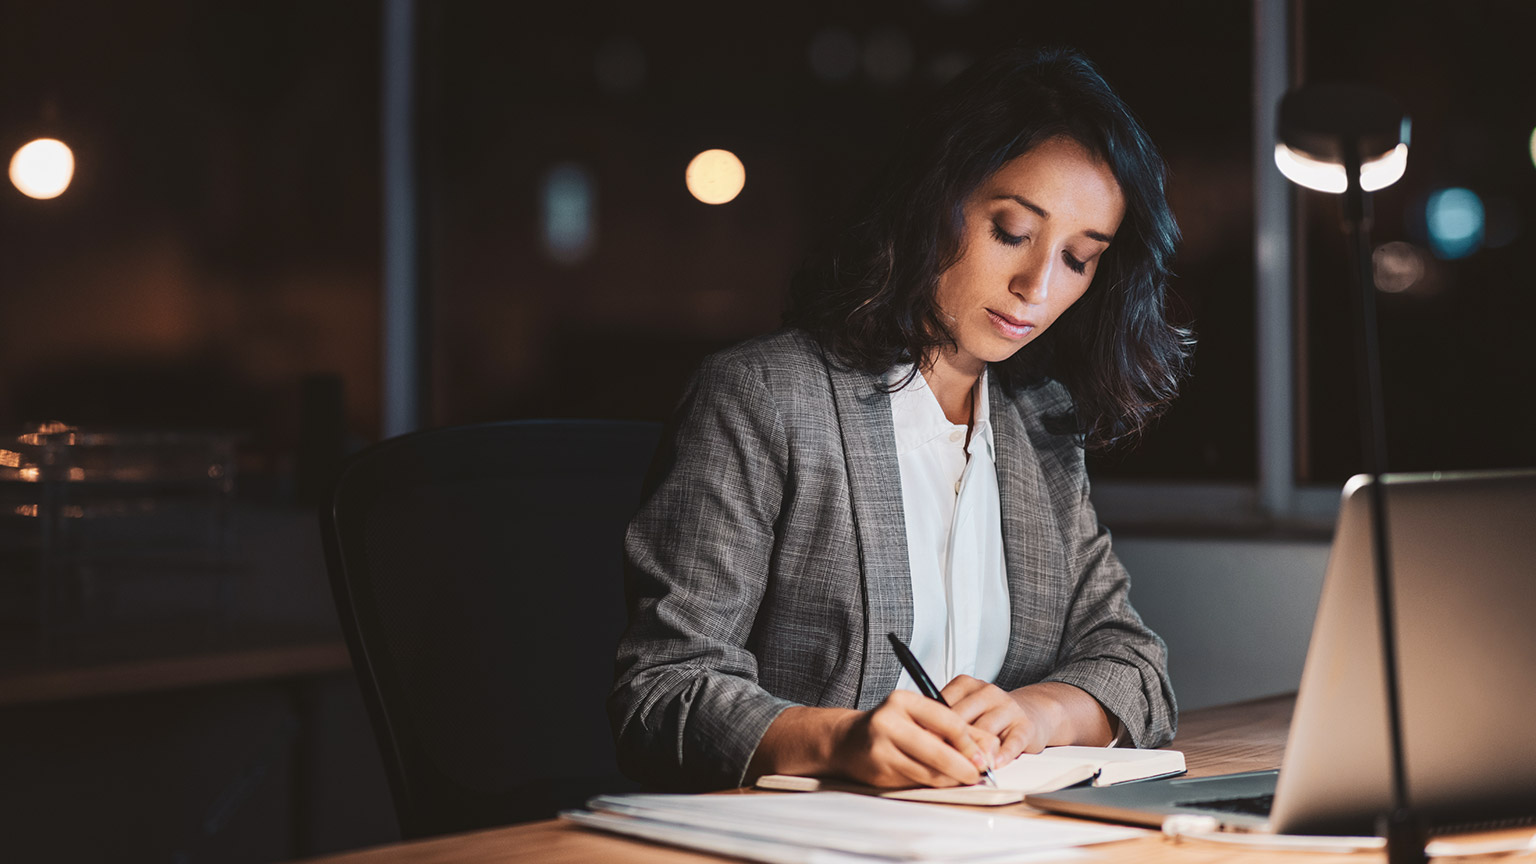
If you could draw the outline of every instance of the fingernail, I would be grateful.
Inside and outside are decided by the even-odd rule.
[[[980,770],[985,770],[989,761],[983,752],[974,752],[971,758],[972,763]]]

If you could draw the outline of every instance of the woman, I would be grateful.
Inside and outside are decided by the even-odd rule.
[[[1178,231],[1163,196],[1163,162],[1128,110],[1087,61],[1073,52],[1012,50],[970,69],[940,93],[858,219],[797,277],[785,330],[710,357],[696,373],[658,456],[659,481],[632,523],[626,541],[631,622],[620,646],[610,711],[623,768],[642,782],[674,788],[731,788],[765,773],[836,775],[885,786],[974,784],[982,767],[1060,744],[1157,746],[1171,739],[1177,716],[1162,644],[1127,603],[1128,581],[1088,500],[1082,449],[1134,436],[1173,396],[1192,347],[1188,332],[1166,323],[1163,292]],[[890,631],[909,642],[952,708],[916,695],[885,640]]]

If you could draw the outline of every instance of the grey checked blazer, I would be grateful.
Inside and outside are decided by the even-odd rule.
[[[621,765],[631,777],[662,787],[696,789],[739,786],[766,727],[789,705],[874,708],[895,688],[901,669],[884,636],[889,630],[910,639],[913,616],[900,480],[889,397],[879,389],[881,378],[830,363],[808,334],[785,330],[708,357],[691,383],[658,457],[659,482],[629,526],[625,546],[630,623],[620,643],[609,709]],[[1160,746],[1172,738],[1177,716],[1162,641],[1144,625],[1127,600],[1129,581],[1091,507],[1081,449],[1068,437],[1044,431],[1040,417],[1068,405],[1066,391],[1055,383],[1007,397],[994,374],[990,394],[1011,609],[1011,642],[996,684],[1006,691],[1043,680],[1071,683],[1090,693],[1112,713],[1136,747]]]

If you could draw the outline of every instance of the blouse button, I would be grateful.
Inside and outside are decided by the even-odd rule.
[[[949,439],[952,442],[960,442],[964,436],[963,430],[955,430],[950,434]]]

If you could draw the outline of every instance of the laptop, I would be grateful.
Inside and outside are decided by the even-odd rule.
[[[1536,818],[1536,502],[1536,470],[1386,475],[1387,502],[1403,713],[1404,754],[1409,802],[1427,826],[1444,829],[1513,824]],[[1152,825],[1177,812],[1214,816],[1225,829],[1303,834],[1372,834],[1376,816],[1391,809],[1391,769],[1371,533],[1369,477],[1361,475],[1346,484],[1281,770],[1143,782],[1102,788],[1075,788],[1026,798],[1033,807],[1064,814]]]

